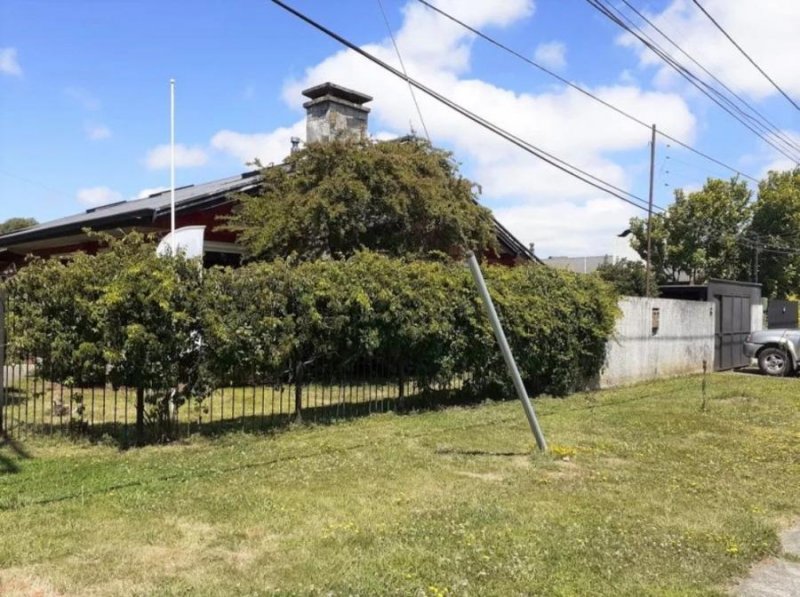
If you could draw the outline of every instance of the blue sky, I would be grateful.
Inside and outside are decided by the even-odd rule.
[[[169,78],[177,80],[178,185],[197,183],[237,173],[254,154],[268,161],[279,161],[288,150],[291,134],[303,135],[302,87],[330,80],[373,94],[371,134],[386,137],[421,129],[408,90],[267,1],[156,2],[149,0],[3,0],[0,4],[0,219],[28,215],[44,221],[169,185],[166,152],[156,149],[168,142]],[[645,198],[647,191],[648,132],[569,92],[554,80],[447,23],[414,0],[382,0],[411,74],[532,142]],[[769,168],[790,164],[643,53],[640,47],[620,41],[620,31],[582,0],[439,0],[439,5],[529,56],[537,57],[565,76],[724,161],[759,177]],[[466,175],[484,186],[483,200],[524,242],[535,242],[540,254],[599,254],[620,250],[613,238],[637,212],[615,199],[568,180],[533,158],[494,139],[424,97],[419,100],[434,143],[453,150]],[[687,48],[792,135],[800,126],[797,114],[692,8],[687,0],[635,1]],[[800,96],[792,56],[799,55],[800,12],[784,0],[767,0],[754,9],[750,0],[708,0],[705,4],[791,93]],[[377,0],[293,1],[294,6],[391,61],[395,61]],[[729,176],[728,172],[692,154],[660,143],[657,147],[656,202],[665,205],[676,187],[697,188],[707,176]]]

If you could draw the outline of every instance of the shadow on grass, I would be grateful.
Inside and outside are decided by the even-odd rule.
[[[12,452],[18,459],[30,459],[31,455],[26,451],[19,442],[10,438],[7,434],[3,433],[0,437],[0,474],[11,474],[19,472],[20,469],[13,457],[5,454],[6,451]]]
[[[478,450],[451,449],[446,448],[436,449],[436,454],[443,455],[483,456],[502,457],[530,456],[530,452],[502,452]]]
[[[752,375],[767,378],[775,378],[779,379],[783,378],[788,379],[800,379],[800,375],[796,372],[788,372],[782,376],[769,376],[761,372],[759,368],[750,366],[752,367],[738,368],[733,370],[729,373]]]
[[[91,422],[77,418],[65,418],[51,422],[17,422],[14,432],[19,438],[31,435],[58,435],[88,440],[94,443],[115,445],[122,449],[150,444],[167,443],[194,435],[213,437],[238,432],[257,434],[276,434],[298,425],[329,425],[340,421],[356,419],[376,414],[392,412],[399,415],[436,410],[454,406],[469,406],[481,403],[483,399],[463,389],[443,389],[422,391],[408,396],[358,402],[343,402],[302,408],[299,417],[296,412],[286,413],[252,412],[215,421],[207,411],[200,416],[193,416],[191,420],[174,421],[164,420],[151,420],[145,425],[141,437],[137,436],[135,422]],[[183,405],[188,412],[198,405]]]

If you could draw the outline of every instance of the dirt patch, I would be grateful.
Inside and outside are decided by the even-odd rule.
[[[578,479],[584,476],[585,471],[574,462],[570,460],[559,460],[555,462],[555,468],[543,471],[548,479],[561,480],[573,480]]]
[[[622,458],[616,457],[601,457],[599,460],[604,467],[616,468],[620,468],[625,467],[630,465],[630,461]]]
[[[457,476],[458,475],[490,482],[497,482],[505,480],[505,476],[498,473],[491,472],[485,473],[479,473],[468,471],[456,471]]]
[[[10,569],[0,573],[0,595],[11,597],[62,597],[63,593],[56,591],[47,581],[33,577],[20,571]]]
[[[725,404],[734,405],[753,402],[754,398],[747,396],[738,395],[724,396],[715,397],[710,401],[714,404]]]
[[[531,469],[533,465],[531,457],[527,455],[523,456],[512,456],[510,461],[513,466],[520,468]]]

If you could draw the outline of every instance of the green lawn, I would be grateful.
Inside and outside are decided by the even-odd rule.
[[[674,595],[722,593],[754,562],[778,550],[777,530],[800,515],[800,380],[720,373],[709,377],[707,409],[701,413],[701,378],[695,377],[535,403],[552,449],[549,455],[532,454],[533,441],[519,403],[509,402],[408,415],[387,414],[326,426],[296,428],[271,436],[239,434],[126,451],[50,438],[25,443],[28,458],[5,445],[0,452],[0,594],[136,595],[140,594],[429,595]]]

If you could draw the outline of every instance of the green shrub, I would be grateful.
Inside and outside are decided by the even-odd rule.
[[[335,372],[341,378],[358,370],[379,370],[393,380],[415,381],[422,388],[457,377],[467,380],[478,395],[510,394],[507,372],[468,269],[457,263],[395,259],[363,251],[346,260],[321,260],[296,263],[288,260],[254,263],[237,269],[217,268],[202,272],[197,263],[179,258],[156,258],[153,244],[136,234],[117,241],[109,241],[109,250],[94,256],[78,254],[66,262],[33,260],[8,284],[15,351],[42,357],[43,371],[49,378],[88,386],[107,373],[114,384],[147,389],[162,395],[179,386],[196,397],[207,394],[211,386],[252,382],[312,381],[321,372]],[[483,269],[520,370],[531,392],[562,395],[582,386],[600,371],[616,314],[614,290],[595,277],[581,276],[540,266],[507,267],[489,266]]]
[[[356,364],[377,363],[396,378],[408,378],[423,387],[459,376],[467,376],[476,392],[507,391],[508,377],[483,307],[467,269],[457,264],[397,260],[362,251],[348,260],[315,261],[291,265],[284,261],[250,264],[237,269],[217,269],[207,273],[203,325],[209,366],[223,379],[234,379],[253,370],[275,376],[304,366],[310,371],[346,370]],[[612,332],[616,313],[616,296],[609,286],[594,277],[581,276],[538,266],[512,268],[493,266],[483,269],[522,374],[532,392],[562,395],[584,385],[599,372],[604,360],[606,340]]]
[[[115,387],[125,386],[140,389],[137,404],[140,420],[144,415],[144,393],[158,417],[165,418],[168,395],[180,387],[185,395],[206,393],[208,388],[201,351],[198,311],[202,293],[200,264],[180,256],[167,259],[156,257],[154,243],[141,234],[132,233],[117,241],[105,235],[98,238],[107,246],[96,255],[77,253],[65,261],[32,259],[6,285],[9,296],[10,351],[19,356],[35,355],[40,361],[40,375],[55,382],[82,387],[110,381]],[[184,396],[174,396],[173,400],[181,401]]]

